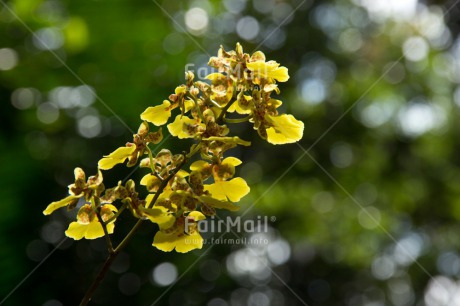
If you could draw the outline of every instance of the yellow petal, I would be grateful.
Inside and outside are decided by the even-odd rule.
[[[166,208],[165,207],[157,206],[152,207],[154,208],[149,208],[139,207],[144,217],[146,217],[151,221],[158,224],[161,228],[168,228],[172,226],[174,224],[175,220],[174,216],[170,214]]]
[[[67,230],[65,232],[66,236],[72,238],[76,240],[79,240],[83,238],[86,233],[86,225],[81,224],[77,222],[71,222]]]
[[[251,56],[251,61],[265,61],[266,59],[266,58],[264,53],[260,51],[258,51],[254,52]]]
[[[75,181],[80,180],[84,182],[86,181],[86,176],[84,172],[80,167],[76,167],[74,170],[74,173]]]
[[[171,112],[170,108],[169,108],[171,104],[168,100],[164,100],[162,104],[154,107],[148,107],[141,115],[141,119],[152,123],[157,126],[163,125],[167,122],[171,115]]]
[[[156,192],[159,188],[161,184],[161,180],[150,173],[141,178],[140,185],[146,186],[146,187],[149,192]]]
[[[81,196],[77,196],[71,195],[59,201],[53,202],[47,206],[47,207],[43,212],[44,215],[48,215],[60,208],[68,205],[73,203],[74,201],[78,201],[78,200],[83,194]]]
[[[179,170],[176,174],[176,176],[180,178],[184,178],[190,175],[189,174],[187,171],[180,169],[182,170]]]
[[[276,108],[277,108],[282,105],[282,101],[275,99],[271,99],[268,101],[268,105],[272,106]]]
[[[197,160],[199,161],[196,161],[190,165],[190,170],[195,171],[201,171],[206,167],[210,165],[208,162],[201,160]]]
[[[210,192],[213,198],[220,200],[225,201],[229,200],[233,202],[237,202],[244,196],[249,193],[250,189],[244,179],[238,177],[228,181],[218,181],[213,184],[208,185],[204,185],[204,189]]]
[[[132,146],[128,147],[121,147],[115,150],[115,151],[101,159],[98,164],[99,169],[103,170],[107,170],[112,168],[117,164],[122,163],[136,150],[136,146]]]
[[[225,75],[221,73],[212,73],[207,76],[206,75],[206,79],[208,79],[214,82],[220,81],[227,80],[228,77]]]
[[[154,235],[154,240],[152,245],[156,247],[158,249],[165,252],[169,252],[173,250],[175,248],[176,244],[176,237],[174,233],[172,234],[167,234],[161,231],[159,231]]]
[[[229,157],[225,158],[222,162],[222,164],[228,164],[235,167],[236,166],[240,165],[241,163],[242,165],[242,161],[235,157]]]
[[[249,114],[253,111],[252,110],[248,108],[249,109],[243,109],[238,102],[234,102],[227,111],[231,113],[235,112],[235,111],[239,114]]]
[[[188,214],[189,217],[193,217],[195,221],[204,220],[206,219],[205,215],[198,211],[193,211]]]
[[[261,61],[254,61],[256,62],[247,63],[247,68],[252,71],[253,71],[254,75],[263,78],[271,78],[275,79],[280,82],[285,82],[289,79],[288,70],[286,67],[279,67],[279,63],[272,61],[267,62]]]
[[[97,221],[93,221],[88,224],[81,224],[77,222],[72,222],[65,233],[67,237],[77,240],[84,238],[89,239],[94,239],[99,238],[104,236],[104,232],[101,224]],[[112,234],[114,229],[114,225],[115,224],[111,223],[107,225],[108,234]]]
[[[118,211],[118,210],[114,205],[110,204],[104,204],[106,205],[102,206],[100,213],[103,221],[106,222],[110,219],[116,214],[113,213]],[[115,222],[116,218],[109,222],[111,223]],[[107,226],[108,228],[108,225]]]
[[[199,199],[206,204],[213,207],[217,209],[225,209],[231,211],[237,211],[241,208],[238,206],[231,202],[227,201],[221,201],[209,196],[200,196]]]
[[[189,100],[185,100],[184,103],[185,112],[187,112],[192,109],[195,105],[195,102],[193,100],[187,99]]]
[[[193,135],[191,135],[185,131],[184,130],[184,125],[186,124],[190,124],[190,125],[199,123],[197,121],[186,116],[178,115],[172,123],[168,124],[168,129],[171,135],[179,138],[180,139],[189,138],[193,138]]]
[[[99,222],[96,217],[95,221],[91,222],[90,224],[86,225],[86,233],[84,237],[86,239],[96,239],[104,236],[104,233],[103,228],[100,222]],[[113,233],[113,229],[114,225],[115,224],[111,223],[107,225],[107,229],[109,234]]]
[[[267,121],[273,125],[267,129],[267,142],[274,144],[282,144],[293,143],[300,140],[303,136],[304,124],[302,121],[297,120],[291,115],[284,114],[279,116],[267,116]]]
[[[167,188],[165,188],[162,193],[158,196],[158,200],[157,201],[161,200],[159,199],[164,199],[169,198],[169,197],[173,191],[171,189]],[[145,200],[146,200],[146,208],[148,208],[152,206],[152,203],[151,203],[155,195],[153,194],[148,194]]]
[[[177,95],[181,94],[185,94],[187,89],[186,90],[186,86],[185,85],[181,85],[175,88],[175,94]]]
[[[178,238],[176,242],[176,251],[180,253],[186,253],[192,250],[197,249],[201,249],[203,245],[203,239],[200,234],[196,231],[195,232],[189,235],[184,235]]]
[[[280,82],[285,82],[289,80],[288,69],[285,67],[279,67],[270,72],[268,76],[275,79]]]

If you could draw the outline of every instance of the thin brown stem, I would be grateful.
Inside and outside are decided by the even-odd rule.
[[[99,272],[96,278],[91,285],[87,291],[80,304],[80,306],[86,306],[91,299],[95,291],[96,290],[103,279],[106,273],[112,264],[118,253],[119,252],[115,251],[111,253],[110,252],[103,266]]]
[[[103,229],[105,238],[106,240],[109,254],[114,252],[114,249],[108,232],[106,224],[103,220],[99,210],[97,210],[96,213],[98,219]]]

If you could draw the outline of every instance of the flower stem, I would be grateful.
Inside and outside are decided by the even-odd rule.
[[[103,220],[99,210],[97,210],[96,213],[98,219],[103,229],[105,238],[106,238],[106,241],[109,254],[114,252],[113,246],[108,232],[106,224]]]
[[[227,123],[240,123],[249,121],[252,117],[252,115],[248,115],[250,116],[245,116],[247,117],[233,119],[224,117],[223,120]]]
[[[93,295],[95,290],[96,290],[103,279],[106,273],[110,267],[114,260],[118,254],[117,250],[113,251],[115,252],[109,253],[109,254],[103,266],[99,272],[96,278],[93,282],[92,284],[87,291],[80,304],[80,306],[84,306],[87,305]]]
[[[115,249],[113,249],[110,238],[108,238],[109,250],[108,256],[104,264],[91,285],[86,292],[79,306],[84,306],[88,304],[92,297],[95,291],[99,286],[101,282],[104,278],[108,270],[112,264],[114,260],[122,250],[126,247],[128,243],[140,227],[144,220],[140,219],[137,222],[125,237]],[[164,190],[171,179],[172,179],[188,160],[188,155],[184,154],[184,159],[165,180],[163,180],[161,185],[154,198],[151,203],[153,205]],[[106,238],[109,236],[106,229],[99,212],[97,214],[100,222],[103,226]],[[112,251],[110,251],[111,247]]]

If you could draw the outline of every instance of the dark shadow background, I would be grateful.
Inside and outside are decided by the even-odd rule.
[[[283,109],[306,123],[301,143],[274,147],[260,140],[248,124],[234,130],[244,139],[254,142],[250,149],[233,151],[245,162],[238,172],[251,185],[251,193],[241,201],[241,213],[256,204],[243,218],[274,217],[269,232],[250,236],[269,240],[268,245],[209,245],[188,254],[164,253],[150,246],[156,229],[146,223],[105,278],[92,303],[97,305],[244,305],[460,305],[460,177],[459,138],[460,76],[459,5],[455,1],[341,0],[329,1],[297,0],[151,1],[147,0],[81,1],[55,0],[12,0],[0,3],[0,299],[7,305],[76,305],[106,256],[104,240],[80,241],[64,240],[64,231],[76,213],[63,211],[46,218],[41,212],[51,202],[64,197],[75,167],[82,166],[89,175],[95,172],[98,159],[131,139],[131,133],[115,114],[134,131],[140,125],[139,115],[146,107],[158,104],[184,82],[184,66],[193,63],[195,71],[204,66],[210,55],[215,55],[220,44],[231,50],[239,40],[247,53],[259,50],[288,68],[291,80],[280,85]],[[114,240],[119,241],[135,221],[127,215],[118,222]],[[104,177],[114,184],[132,171],[119,166]],[[170,140],[163,145],[176,152],[186,146]],[[139,179],[142,171],[136,171],[132,177]]]

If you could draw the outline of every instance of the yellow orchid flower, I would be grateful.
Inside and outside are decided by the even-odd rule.
[[[75,207],[80,198],[84,197],[88,202],[93,195],[99,196],[104,190],[102,171],[98,170],[98,175],[90,176],[86,182],[86,176],[84,172],[81,168],[78,167],[74,169],[74,174],[75,180],[74,184],[70,184],[68,187],[70,195],[60,201],[56,201],[49,204],[43,212],[44,215],[48,215],[52,213],[56,210],[63,207],[67,206],[69,210]]]
[[[254,62],[247,63],[247,68],[253,73],[255,77],[267,79],[274,79],[280,82],[285,82],[289,79],[288,70],[285,66],[279,67],[280,64],[274,61],[270,61],[266,62],[262,61],[256,61]]]
[[[267,115],[266,118],[267,122],[272,126],[266,129],[268,142],[276,145],[281,144],[293,143],[299,141],[303,137],[304,123],[301,121],[295,119],[294,116],[286,114],[277,116],[273,116]]]
[[[249,193],[250,189],[245,180],[239,177],[232,179],[228,181],[216,181],[214,184],[204,185],[204,189],[210,192],[213,198],[220,200],[225,201],[229,200],[233,202],[238,202],[243,197]]]
[[[167,127],[171,135],[179,138],[180,139],[189,138],[193,138],[196,134],[205,130],[206,126],[202,123],[201,123],[196,119],[192,119],[186,116],[177,115],[173,123],[169,123]]]
[[[233,96],[233,83],[232,79],[221,73],[212,73],[205,77],[212,81],[211,89],[212,93],[211,98],[220,104],[223,105],[230,101]]]
[[[149,122],[157,126],[160,126],[166,123],[171,116],[171,104],[168,100],[164,100],[162,104],[157,106],[152,107],[148,107],[141,115],[141,119]]]
[[[136,151],[136,147],[137,146],[133,145],[132,146],[122,147],[119,148],[110,154],[99,160],[98,165],[99,169],[106,170],[113,168],[116,164],[124,163],[126,159],[127,159]]]
[[[195,249],[201,249],[203,244],[203,239],[198,231],[196,222],[206,218],[201,212],[195,211],[191,211],[187,217],[182,217],[178,219],[172,228],[162,229],[155,234],[154,240],[152,245],[158,249],[165,252],[169,252],[175,249],[178,253],[186,253]]]
[[[244,96],[243,91],[241,91],[236,102],[235,102],[229,107],[227,111],[231,113],[235,112],[235,111],[239,114],[250,114],[252,111],[253,103],[253,99],[251,96],[245,95]]]
[[[175,217],[170,213],[166,207],[160,206],[154,206],[151,208],[140,207],[140,211],[143,217],[147,218],[154,223],[158,224],[162,228],[168,228],[172,226],[175,222]],[[146,198],[146,206],[149,207],[152,200],[154,196],[153,194],[149,194]]]
[[[43,212],[44,215],[49,215],[56,210],[63,207],[67,206],[71,206],[77,203],[78,201],[83,195],[76,196],[72,195],[69,196],[59,201],[53,202],[47,206],[47,207]]]
[[[86,204],[80,208],[77,217],[77,221],[70,223],[69,227],[65,233],[67,237],[77,240],[84,238],[89,239],[94,239],[99,238],[104,236],[104,231],[102,225],[99,220],[96,214],[90,205]],[[106,221],[113,217],[117,209],[114,205],[107,204],[102,206],[100,212],[102,220]],[[114,219],[110,223],[106,225],[107,231],[110,234],[112,234],[114,230]]]
[[[146,186],[147,190],[150,192],[157,192],[161,184],[161,180],[155,176],[150,173],[143,176],[143,177],[140,182],[140,185]]]

